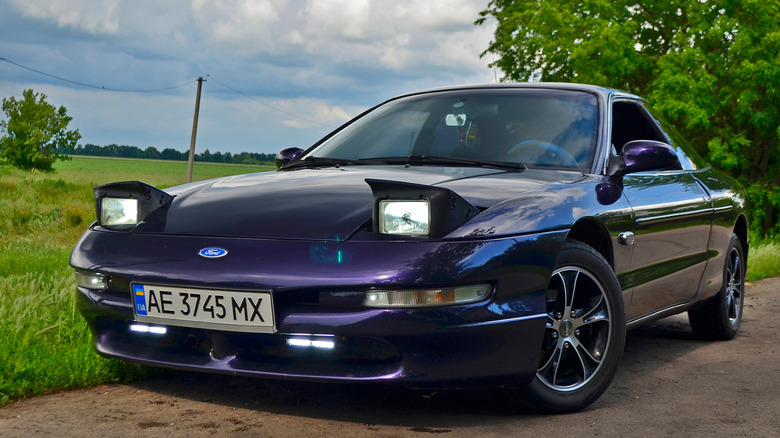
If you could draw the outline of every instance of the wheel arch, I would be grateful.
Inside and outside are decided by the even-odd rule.
[[[740,240],[741,245],[745,262],[745,266],[747,266],[749,243],[748,227],[748,223],[747,219],[744,214],[740,214],[737,218],[733,231],[737,236]]]
[[[614,269],[614,255],[609,232],[603,224],[594,218],[590,217],[580,219],[573,225],[566,238],[579,241],[592,247],[603,256],[610,266]]]

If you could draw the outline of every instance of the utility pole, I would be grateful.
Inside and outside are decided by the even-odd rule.
[[[194,153],[196,141],[197,127],[198,123],[199,111],[202,83],[204,80],[201,76],[198,79],[198,84],[195,108],[191,139],[188,162],[187,173],[187,183],[192,182],[192,178],[194,159]]]

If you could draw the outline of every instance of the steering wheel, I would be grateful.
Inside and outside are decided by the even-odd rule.
[[[563,165],[569,167],[580,167],[579,162],[565,149],[555,144],[534,139],[530,139],[519,143],[512,147],[505,153],[506,157],[514,161],[518,161],[529,164],[550,165]]]

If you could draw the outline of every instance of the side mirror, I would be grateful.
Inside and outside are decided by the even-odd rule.
[[[291,161],[303,153],[304,151],[303,149],[295,147],[284,149],[276,154],[275,159],[275,164],[277,169],[279,169],[283,166]]]
[[[626,143],[623,147],[621,157],[623,161],[623,165],[612,173],[613,176],[621,176],[630,173],[657,170],[661,170],[673,168],[679,166],[679,162],[675,150],[669,145],[662,142],[651,140],[637,140]]]

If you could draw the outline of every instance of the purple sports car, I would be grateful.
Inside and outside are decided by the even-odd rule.
[[[640,98],[619,91],[584,85],[541,83],[457,87],[397,96],[359,116],[306,150],[288,148],[277,154],[278,171],[214,179],[161,190],[136,180],[95,187],[97,220],[75,246],[70,262],[76,272],[78,304],[93,333],[94,346],[101,355],[156,366],[273,378],[352,382],[384,382],[414,387],[510,386],[540,411],[565,412],[587,407],[607,389],[620,359],[627,329],[686,310],[695,333],[712,339],[731,339],[738,333],[742,314],[748,235],[744,191],[732,180],[708,166]]]

